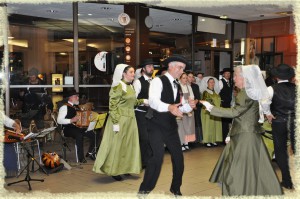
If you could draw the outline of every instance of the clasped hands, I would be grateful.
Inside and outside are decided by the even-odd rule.
[[[168,106],[168,110],[175,116],[179,117],[183,117],[183,112],[189,112],[196,107],[196,100],[190,99],[188,99],[188,103],[183,104],[181,103],[175,104],[171,104]]]

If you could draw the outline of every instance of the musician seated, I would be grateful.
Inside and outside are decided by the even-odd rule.
[[[95,136],[94,132],[90,131],[86,132],[86,128],[81,128],[76,126],[75,123],[79,120],[79,116],[76,115],[76,111],[78,110],[79,98],[79,93],[77,93],[75,89],[70,89],[66,94],[66,96],[68,100],[68,102],[59,108],[59,111],[58,115],[57,122],[62,125],[65,138],[66,137],[71,137],[75,139],[76,141],[78,158],[80,163],[85,163],[87,162],[84,157],[83,142],[83,137],[85,136],[89,138],[90,144],[88,152],[85,157],[90,157],[90,159],[95,160],[95,153],[93,153],[93,150],[95,146]]]
[[[4,157],[3,164],[5,169],[6,175],[6,177],[15,177],[18,171],[17,164],[17,155],[15,151],[13,143],[4,143]],[[17,121],[13,120],[7,116],[2,112],[1,114],[3,123],[5,127],[6,127],[14,129],[14,132],[16,135],[21,133],[21,127],[20,125]]]

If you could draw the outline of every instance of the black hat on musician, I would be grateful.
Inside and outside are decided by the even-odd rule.
[[[280,64],[276,67],[273,67],[271,71],[271,74],[276,77],[282,80],[287,80],[291,78],[295,75],[295,72],[293,68],[286,64]]]
[[[67,98],[68,98],[74,95],[79,95],[79,91],[78,93],[75,89],[68,89],[65,93],[64,95],[66,99]]]
[[[229,73],[235,72],[230,68],[223,68],[223,70],[219,73],[223,74],[225,72],[231,72]]]
[[[169,66],[167,65],[171,62],[176,62],[174,61],[178,62],[181,62],[185,64],[186,65],[188,64],[187,59],[180,55],[173,55],[165,59],[163,64],[166,66]]]
[[[145,67],[147,65],[156,64],[158,63],[154,62],[152,58],[150,58],[142,60],[141,65],[140,63],[140,67]]]

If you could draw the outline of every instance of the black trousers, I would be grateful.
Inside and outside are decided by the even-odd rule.
[[[290,120],[286,119],[279,118],[277,119],[272,121],[272,130],[274,146],[275,156],[278,165],[281,171],[282,175],[282,181],[285,183],[292,183],[290,174],[289,165],[289,157],[287,149],[287,145],[288,135],[290,136],[290,139],[293,152],[295,153],[295,123],[294,118],[288,119]]]
[[[152,152],[149,140],[147,121],[146,117],[145,119],[146,112],[136,111],[135,110],[135,114],[137,122],[139,136],[140,152],[141,150],[142,166],[145,167],[146,167],[148,161],[152,155]]]
[[[71,137],[75,139],[77,147],[77,153],[79,161],[82,161],[80,160],[84,159],[84,155],[83,138],[84,136],[89,138],[89,143],[90,143],[88,152],[92,152],[95,146],[95,133],[92,131],[84,132],[87,130],[84,128],[79,128],[75,126],[73,127],[64,127],[64,136],[67,137]]]
[[[170,153],[171,157],[173,172],[173,177],[171,187],[174,191],[180,190],[180,187],[182,183],[182,177],[184,169],[184,163],[182,150],[177,127],[175,127],[171,130],[167,129],[160,125],[158,125],[150,120],[148,124],[149,130],[149,137],[150,145],[152,149],[153,155],[149,160],[146,168],[143,181],[140,186],[139,191],[142,192],[149,192],[153,190],[156,184],[159,177],[163,160],[165,150],[164,145],[165,143]]]
[[[231,118],[221,118],[222,120],[222,130],[223,142],[225,145],[225,140],[228,134],[229,130],[229,124],[231,124],[232,120]],[[226,108],[230,108],[230,101],[229,103],[227,102],[228,103],[223,102],[221,105],[221,107]]]

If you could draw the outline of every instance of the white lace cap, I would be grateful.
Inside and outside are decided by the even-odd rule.
[[[112,87],[113,87],[117,86],[120,82],[122,78],[122,73],[123,75],[124,69],[128,66],[130,65],[124,64],[118,64],[115,69],[113,76],[113,78]]]
[[[245,65],[241,66],[236,66],[239,67],[242,69],[242,75],[244,79],[244,84],[245,90],[247,94],[251,99],[256,100],[262,100],[267,99],[269,98],[269,94],[267,88],[267,87],[263,78],[263,76],[260,69],[257,65]]]
[[[213,78],[215,83],[214,88],[214,90],[218,95],[220,91],[219,84],[219,80],[216,78],[211,76],[207,76],[205,77],[201,80],[200,88],[200,92],[203,93],[205,91],[212,92],[207,88],[208,82],[208,80],[211,78]]]

